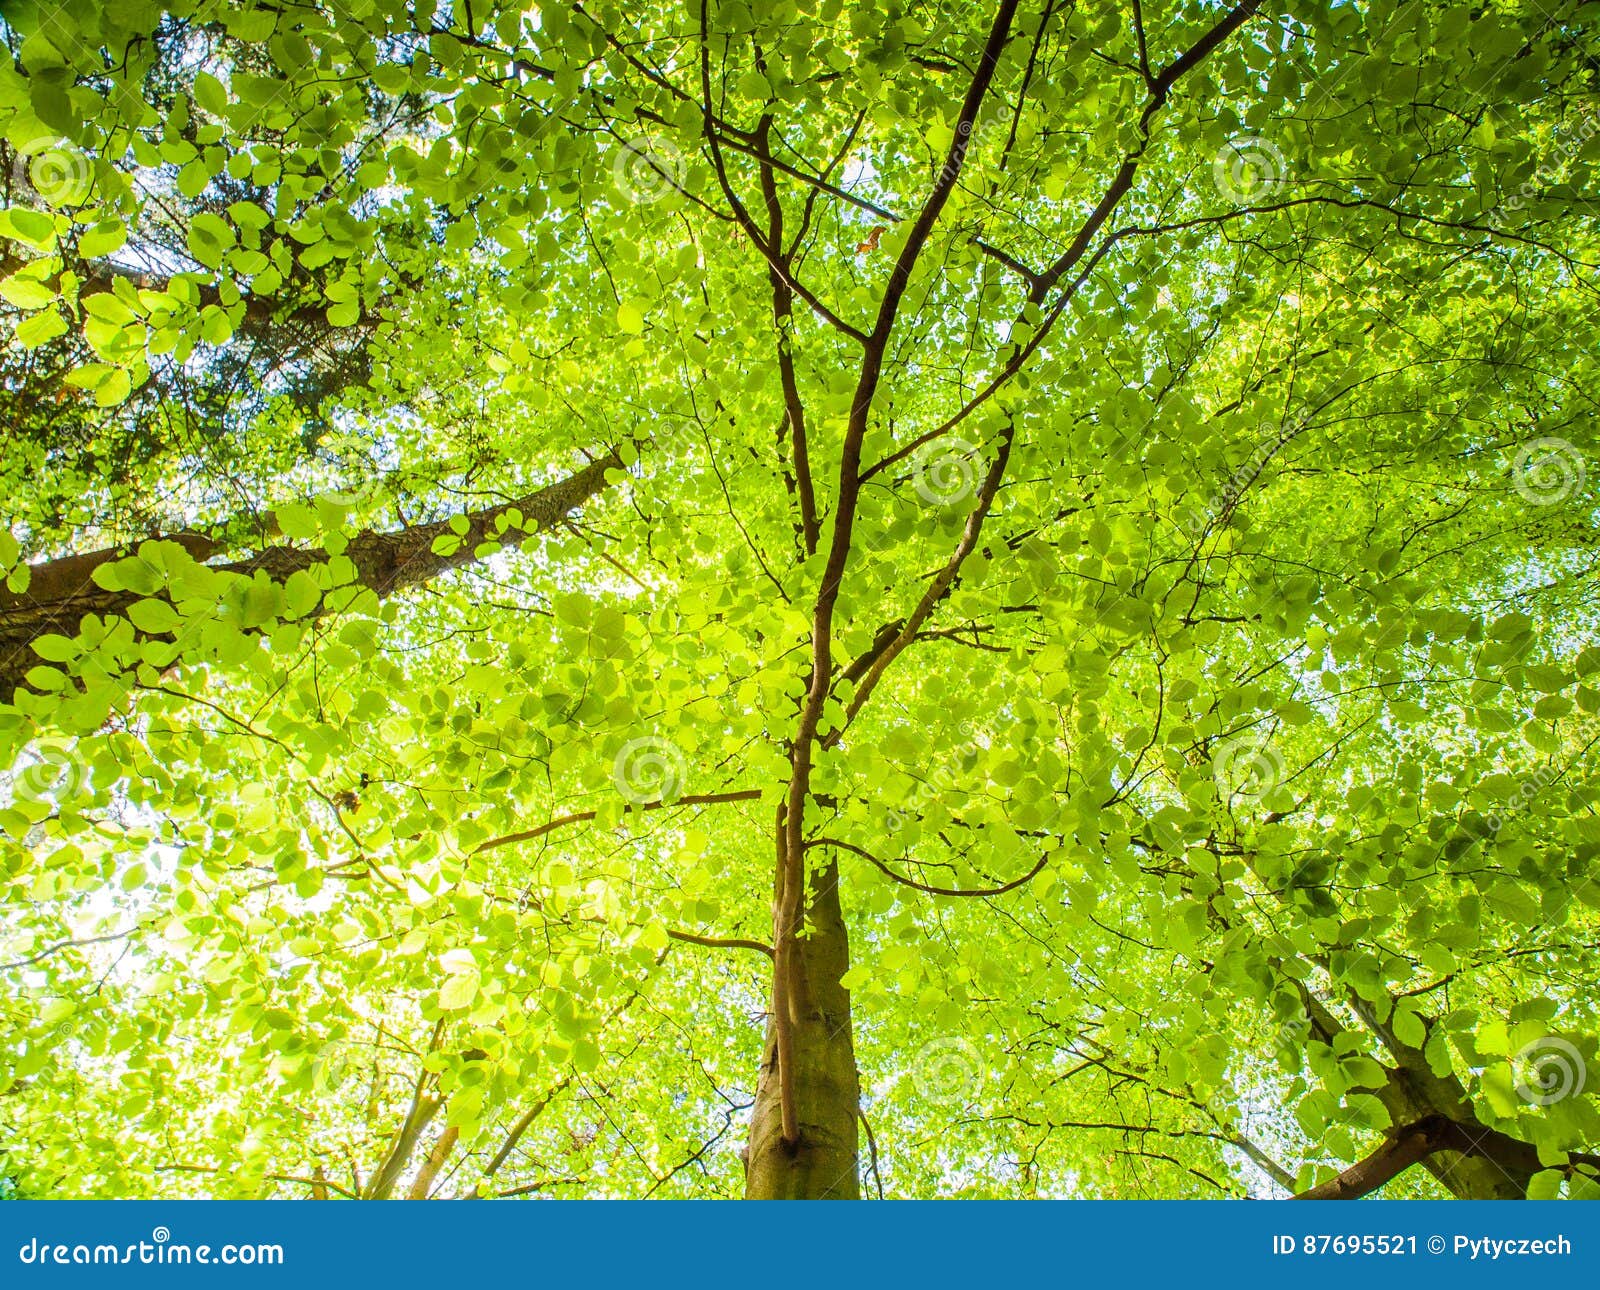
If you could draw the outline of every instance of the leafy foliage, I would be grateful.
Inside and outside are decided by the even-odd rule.
[[[1388,1195],[1600,1194],[1596,978],[1600,900],[1600,649],[1595,642],[1597,4],[1057,4],[582,3],[11,4],[0,81],[5,167],[0,575],[2,694],[0,1174],[26,1195],[734,1195],[786,956],[828,936],[784,906],[837,876],[849,937],[850,1026],[866,1128],[860,1185],[872,1195],[1273,1195],[1323,1182],[1405,1124],[1435,1114],[1501,1134],[1500,1155],[1434,1157],[1388,1183]]]

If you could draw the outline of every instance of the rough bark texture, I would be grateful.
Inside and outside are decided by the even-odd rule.
[[[769,1022],[746,1160],[746,1197],[752,1199],[859,1199],[858,1132],[859,1082],[854,1055],[849,994],[840,983],[849,965],[848,939],[840,904],[837,869],[831,864],[814,871],[815,890],[807,911],[806,932],[797,942],[792,1039],[793,1070],[800,1138],[792,1147],[783,1140],[775,1026]],[[782,991],[775,991],[775,1006],[782,1006]]]

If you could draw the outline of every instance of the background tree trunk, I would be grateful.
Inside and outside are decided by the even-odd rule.
[[[805,933],[798,941],[793,1037],[794,1085],[801,1140],[792,1146],[783,1141],[775,1026],[769,1020],[746,1159],[746,1197],[752,1199],[859,1199],[858,1148],[859,1081],[854,1056],[849,993],[841,984],[849,965],[848,939],[840,904],[837,869],[831,863],[815,872],[815,890],[807,912]],[[774,1006],[783,1006],[777,990]]]

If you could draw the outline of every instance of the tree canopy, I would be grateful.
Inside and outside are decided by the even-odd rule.
[[[1,24],[0,489],[0,1178],[21,1196],[1600,1196],[1600,645],[1596,645],[1600,3],[1564,1],[710,0],[520,4],[481,0],[15,0]]]

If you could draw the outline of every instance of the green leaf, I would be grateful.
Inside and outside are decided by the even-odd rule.
[[[1418,1048],[1423,1047],[1427,1040],[1427,1029],[1425,1024],[1415,1011],[1403,1007],[1396,1009],[1391,1019],[1391,1024],[1396,1037],[1401,1043]]]
[[[1484,897],[1496,910],[1514,922],[1526,927],[1532,927],[1540,921],[1540,906],[1538,900],[1517,883],[1508,879],[1495,879],[1484,889]]]
[[[37,314],[19,323],[15,333],[17,341],[26,349],[34,349],[66,333],[68,329],[67,325],[57,312]]]
[[[43,124],[51,130],[63,134],[75,134],[78,127],[77,115],[72,105],[64,81],[53,76],[48,77],[36,76],[29,81],[28,91],[31,105],[34,113]]]
[[[1542,1170],[1534,1175],[1528,1186],[1526,1197],[1530,1200],[1553,1200],[1559,1198],[1564,1175],[1561,1170]]]
[[[295,570],[287,579],[284,586],[284,597],[288,618],[299,618],[312,611],[321,600],[321,591],[314,577],[307,570]]]
[[[110,372],[94,388],[95,403],[101,407],[110,407],[118,405],[126,399],[131,391],[131,375],[125,368],[117,368]]]
[[[220,81],[208,72],[200,71],[195,76],[191,84],[191,89],[197,104],[213,115],[221,117],[227,115],[228,99],[227,93]]]
[[[0,297],[20,308],[32,310],[46,307],[57,299],[56,292],[35,279],[18,274],[14,274],[0,282]]]
[[[38,637],[32,643],[32,649],[40,657],[49,662],[66,662],[78,656],[81,647],[71,638],[53,633]]]
[[[40,250],[49,249],[54,243],[56,235],[55,221],[52,217],[41,212],[23,207],[12,207],[0,211],[0,234],[26,243]]]
[[[463,973],[447,977],[439,992],[439,1006],[446,1011],[461,1011],[471,1007],[477,996],[480,986],[479,977],[474,973]]]
[[[129,606],[128,617],[141,631],[152,634],[163,634],[173,631],[181,620],[173,606],[165,600],[142,599]]]

